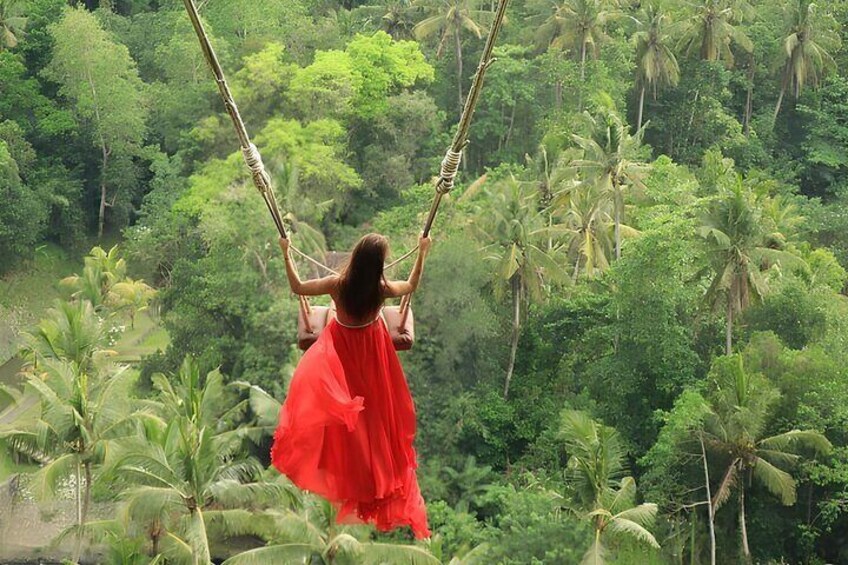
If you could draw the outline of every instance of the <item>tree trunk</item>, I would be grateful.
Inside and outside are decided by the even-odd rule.
[[[563,82],[560,80],[556,80],[554,87],[554,94],[555,108],[559,110],[562,106],[562,98]]]
[[[786,89],[785,83],[782,88],[778,99],[776,105],[773,116],[773,121],[776,122],[778,116],[781,108],[783,99],[785,95]]]
[[[714,510],[712,502],[712,497],[709,472],[704,442],[702,434],[699,434],[699,439],[701,450],[703,464],[708,512],[710,543],[710,565],[716,565],[716,543],[714,519]]]
[[[84,465],[84,474],[85,482],[81,517],[82,523],[86,523],[90,507],[91,500],[92,471],[90,462],[86,462]]]
[[[615,218],[614,225],[615,253],[616,260],[619,260],[621,256],[621,232],[620,228],[621,224],[621,208],[623,204],[622,200],[618,192],[618,188],[614,186],[615,195],[614,196],[615,200],[614,205],[614,214]]]
[[[696,554],[696,544],[697,522],[697,512],[693,510],[690,526],[690,537],[689,560],[689,565],[697,565]],[[679,563],[683,564],[683,552],[681,552]]]
[[[152,557],[156,557],[160,552],[161,526],[160,520],[158,518],[154,520],[151,530]]]
[[[578,102],[578,110],[582,111],[583,107],[583,91],[585,83],[585,73],[586,51],[586,46],[585,41],[581,46],[581,51],[580,74],[581,79],[580,84]]]
[[[75,477],[75,487],[76,509],[77,516],[76,517],[77,533],[73,561],[75,563],[79,562],[82,548],[82,527],[83,521],[82,498],[82,472],[81,465],[77,457]]]
[[[744,491],[744,484],[741,484],[739,491],[739,516],[742,541],[742,547],[743,559],[745,563],[751,563],[751,556],[748,541],[745,512]]]
[[[105,220],[105,212],[107,201],[107,195],[106,172],[108,163],[109,153],[108,148],[104,145],[102,145],[102,163],[100,187],[101,189],[98,222],[98,238],[102,238]]]
[[[512,287],[513,306],[514,312],[512,334],[512,340],[509,360],[504,389],[504,400],[508,399],[508,395],[511,381],[513,375],[520,333],[520,304],[521,298],[520,285],[517,280],[513,280]]]
[[[642,128],[643,113],[645,94],[645,86],[643,85],[641,89],[638,111],[637,128],[637,132],[641,130]]]
[[[464,101],[462,85],[463,73],[462,51],[461,44],[461,40],[459,28],[456,29],[455,36],[455,52],[457,63],[457,79],[458,95],[459,111],[462,112]]]
[[[726,355],[731,355],[732,351],[732,340],[733,320],[733,316],[732,297],[730,292],[728,292],[727,304],[726,337]]]
[[[754,86],[753,82],[755,73],[755,67],[753,55],[749,59],[749,69],[747,90],[746,103],[743,128],[744,134],[746,138],[750,136],[750,123],[752,116],[753,106],[752,108],[753,90]]]
[[[517,103],[512,106],[508,129],[505,140],[504,147],[508,147],[510,142],[514,127],[516,109]]]

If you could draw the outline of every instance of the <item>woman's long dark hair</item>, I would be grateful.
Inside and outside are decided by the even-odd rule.
[[[374,314],[382,304],[383,298],[381,286],[384,276],[384,263],[388,253],[388,241],[386,237],[381,235],[372,233],[362,237],[356,245],[345,268],[341,274],[339,286],[339,298],[341,307],[349,316],[360,319]]]

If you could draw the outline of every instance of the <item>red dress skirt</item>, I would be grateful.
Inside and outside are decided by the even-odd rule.
[[[332,502],[338,511],[337,523],[373,523],[383,532],[408,524],[417,538],[429,537],[425,505],[416,478],[417,462],[413,442],[416,431],[415,410],[402,367],[382,318],[378,318],[375,322],[361,328],[350,328],[332,320],[304,355],[294,373],[288,394],[282,407],[271,451],[272,464],[300,488],[320,495]]]

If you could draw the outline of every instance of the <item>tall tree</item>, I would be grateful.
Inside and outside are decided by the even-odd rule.
[[[641,161],[640,152],[642,141],[642,130],[633,135],[629,133],[628,128],[615,111],[609,108],[601,108],[595,115],[584,113],[590,132],[588,136],[572,135],[573,140],[583,151],[583,157],[572,161],[571,166],[581,179],[575,190],[586,184],[595,184],[602,194],[612,202],[614,226],[615,258],[619,259],[621,255],[622,221],[624,210],[624,193],[630,187],[643,188],[643,180],[649,169],[649,165]]]
[[[16,47],[25,30],[27,22],[27,18],[23,14],[22,0],[0,0],[0,51]]]
[[[790,88],[795,99],[799,96],[805,84],[817,85],[823,72],[829,67],[835,67],[836,63],[829,51],[840,46],[840,40],[835,21],[832,17],[818,13],[818,5],[810,0],[793,0],[788,14],[788,28],[782,43],[781,90],[774,111],[774,119],[776,120],[786,93]]]
[[[509,291],[513,312],[511,346],[504,388],[504,398],[508,397],[511,381],[513,374],[523,319],[530,301],[541,297],[543,289],[543,279],[559,279],[561,270],[554,257],[557,250],[549,250],[546,245],[548,234],[561,230],[561,226],[549,226],[547,214],[539,207],[539,195],[536,187],[510,177],[486,191],[485,205],[480,208],[475,224],[485,245],[483,249],[489,259],[497,263],[497,279],[496,292],[500,294]]]
[[[580,66],[581,86],[584,82],[587,57],[597,58],[599,45],[608,38],[605,32],[606,24],[617,14],[610,8],[615,4],[606,0],[563,0],[559,3],[554,3],[552,12],[536,30],[536,43],[551,49],[570,52]],[[561,103],[561,81],[556,82],[556,96],[557,104]],[[582,110],[583,98],[583,91],[581,87],[578,105]]]
[[[625,444],[616,430],[592,420],[588,415],[582,412],[568,410],[562,413],[559,435],[564,440],[566,451],[569,455],[566,471],[566,480],[573,492],[572,504],[591,522],[594,529],[593,541],[583,558],[583,565],[604,565],[608,551],[604,540],[611,534],[623,535],[659,549],[659,544],[647,528],[651,526],[657,513],[657,505],[652,503],[636,504],[636,483],[632,476],[627,475]]]
[[[289,483],[255,481],[261,468],[256,460],[241,455],[244,437],[257,438],[269,431],[267,426],[246,427],[234,425],[248,402],[233,402],[219,372],[214,371],[203,377],[196,363],[186,358],[177,374],[169,378],[161,374],[154,375],[153,383],[159,394],[157,398],[147,401],[148,410],[136,435],[115,445],[107,469],[116,484],[127,487],[125,497],[132,517],[156,521],[157,538],[166,538],[183,560],[199,565],[211,562],[208,531],[215,521],[221,523],[224,530],[250,531],[250,523],[255,515],[242,509],[254,503],[260,505],[271,499],[280,507],[289,504],[293,495]]]
[[[79,118],[91,128],[94,145],[99,149],[101,162],[98,222],[98,237],[103,236],[106,208],[114,205],[119,195],[117,191],[110,193],[110,165],[120,159],[125,160],[136,155],[142,142],[146,115],[141,81],[135,64],[125,46],[116,42],[100,25],[95,15],[82,8],[66,8],[63,18],[49,29],[55,43],[53,58],[45,72],[45,76],[61,84],[60,93],[72,101]]]
[[[13,157],[10,146],[0,138],[0,198],[4,203],[0,210],[0,274],[13,267],[16,259],[31,256],[33,249],[41,237],[49,214],[49,210],[45,203],[53,196],[32,190],[22,182],[19,165]]]
[[[680,43],[687,54],[695,53],[703,60],[712,61],[723,60],[728,67],[733,66],[735,60],[731,46],[735,44],[747,52],[753,51],[753,44],[739,25],[751,7],[743,0],[700,0],[694,7],[694,13],[683,24]]]
[[[29,337],[30,367],[25,373],[28,386],[34,391],[41,405],[37,414],[19,420],[0,432],[11,447],[39,461],[44,465],[33,475],[36,491],[42,496],[54,494],[61,482],[71,475],[75,477],[77,544],[75,561],[79,558],[82,528],[87,519],[91,501],[91,490],[109,441],[128,436],[132,430],[130,396],[136,375],[123,367],[115,368],[106,361],[103,349],[106,344],[102,322],[88,301],[73,303],[61,302]]]
[[[495,13],[480,8],[485,4],[485,0],[420,0],[418,5],[422,7],[428,15],[413,27],[413,35],[418,39],[423,39],[436,35],[439,39],[436,55],[440,58],[448,42],[453,41],[457,68],[458,107],[461,112],[464,104],[464,100],[462,84],[463,79],[462,42],[463,30],[470,33],[479,39],[487,32],[487,28],[493,21]]]
[[[636,56],[637,86],[640,92],[637,125],[637,130],[641,130],[642,126],[645,93],[647,89],[651,89],[655,100],[658,89],[664,86],[676,86],[679,80],[679,68],[676,57],[670,45],[670,38],[666,30],[669,18],[656,3],[649,3],[637,21],[639,29],[634,36],[636,43]]]
[[[744,369],[741,356],[736,355],[716,360],[709,380],[708,403],[709,411],[704,420],[703,440],[708,451],[721,461],[724,470],[711,502],[714,511],[727,501],[733,490],[737,492],[739,508],[739,522],[744,560],[750,561],[751,556],[747,533],[745,501],[745,490],[753,479],[786,505],[793,505],[796,500],[796,481],[786,469],[800,461],[799,450],[805,449],[826,454],[831,448],[830,442],[819,432],[808,430],[793,430],[771,436],[766,436],[767,425],[779,393],[761,374],[749,373]]]
[[[569,235],[566,245],[569,254],[574,260],[572,279],[577,282],[582,264],[586,276],[590,277],[609,268],[610,244],[608,230],[610,222],[608,202],[596,186],[587,185],[578,189],[569,190],[566,204],[560,206],[559,212],[563,217],[563,225],[567,228]]]
[[[713,277],[705,297],[708,303],[716,307],[723,302],[726,313],[726,355],[732,354],[732,330],[735,316],[742,312],[754,300],[762,299],[768,289],[768,281],[765,274],[773,264],[782,262],[791,266],[801,264],[801,259],[789,253],[767,247],[768,243],[775,238],[775,231],[763,217],[762,202],[744,182],[740,174],[730,189],[726,189],[710,203],[707,213],[703,218],[699,233],[707,242],[707,257]]]
[[[569,50],[580,64],[581,74],[581,81],[585,80],[585,66],[588,56],[597,57],[599,45],[606,39],[605,26],[614,14],[609,8],[610,3],[605,0],[563,0],[562,3],[554,5],[554,11],[537,30],[537,41],[545,43],[550,47],[562,50]]]

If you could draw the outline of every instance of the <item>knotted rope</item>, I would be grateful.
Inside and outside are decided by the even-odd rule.
[[[263,180],[267,181],[267,185],[270,185],[270,177],[266,170],[260,154],[256,146],[252,142],[246,147],[242,147],[241,149],[244,161],[254,176],[260,176]]]
[[[436,190],[441,194],[445,194],[451,191],[454,186],[454,181],[457,174],[462,155],[462,151],[454,151],[449,147],[442,161],[439,176],[439,180],[436,185]]]

